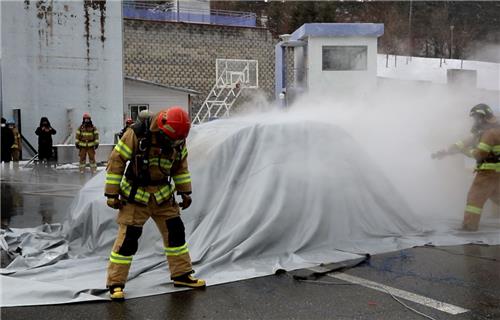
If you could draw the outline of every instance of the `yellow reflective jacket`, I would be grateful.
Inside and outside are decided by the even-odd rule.
[[[457,141],[455,144],[451,145],[448,149],[448,154],[462,153],[468,157],[473,158],[474,158],[474,151],[477,144],[479,142],[480,136],[476,135],[472,135],[462,140]]]
[[[98,145],[99,143],[99,134],[97,129],[94,125],[90,126],[81,125],[77,130],[76,132],[75,139],[75,144],[77,147],[84,148],[92,148]]]
[[[139,187],[133,200],[138,203],[147,204],[151,196],[154,196],[157,203],[160,204],[170,198],[175,190],[182,192],[191,192],[191,177],[188,169],[187,150],[185,143],[181,153],[174,149],[162,153],[159,145],[156,144],[155,134],[153,134],[151,140],[151,146],[149,154],[149,172],[151,180],[165,182],[170,176],[173,184],[164,183]],[[124,175],[127,164],[136,154],[138,147],[138,139],[133,129],[129,128],[114,148],[108,160],[107,168],[105,192],[105,196],[115,196],[119,194],[128,200],[134,183]]]
[[[21,150],[22,146],[21,143],[21,136],[17,128],[15,126],[12,130],[14,137],[14,144],[10,147],[13,149],[17,149]]]
[[[495,170],[496,172],[500,172],[500,127],[496,127],[485,130],[481,135],[480,140],[475,149],[473,153],[475,158],[478,162],[477,170]]]

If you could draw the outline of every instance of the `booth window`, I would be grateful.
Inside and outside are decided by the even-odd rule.
[[[362,70],[367,70],[367,46],[322,46],[322,71],[339,71]]]

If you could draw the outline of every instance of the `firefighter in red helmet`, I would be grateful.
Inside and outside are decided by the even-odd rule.
[[[184,226],[180,216],[180,208],[187,209],[191,203],[191,180],[188,168],[186,141],[190,128],[190,121],[187,112],[179,107],[171,107],[143,121],[138,121],[128,130],[124,134],[113,150],[109,158],[107,170],[105,192],[108,206],[119,210],[117,221],[119,225],[118,234],[111,252],[108,266],[107,283],[112,300],[123,300],[125,285],[133,257],[137,250],[144,223],[150,218],[155,222],[163,238],[164,250],[174,285],[195,288],[205,287],[205,281],[194,277],[188,247],[185,239]],[[178,204],[175,199],[175,191],[183,200]]]

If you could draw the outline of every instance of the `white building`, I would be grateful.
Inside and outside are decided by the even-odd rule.
[[[34,132],[42,116],[47,116],[57,132],[53,143],[72,142],[75,128],[81,123],[83,112],[89,112],[100,132],[102,143],[112,143],[114,134],[122,128],[123,85],[122,60],[122,28],[121,1],[98,2],[70,1],[1,1],[2,96],[3,102],[2,115],[7,118],[22,116],[22,134],[36,147],[37,139]]]
[[[179,106],[186,110],[189,114],[191,108],[192,96],[200,94],[200,92],[193,90],[169,86],[164,85],[142,79],[129,77],[125,77],[124,88],[124,114],[131,117],[135,121],[139,112],[145,109],[155,113],[167,107],[174,106]]]

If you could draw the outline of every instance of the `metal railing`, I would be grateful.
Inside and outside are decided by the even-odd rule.
[[[254,89],[258,88],[258,60],[226,59],[216,59],[216,82],[200,108],[193,119],[193,124],[196,125],[215,118],[230,116],[230,112],[234,111],[233,106],[245,89]]]
[[[256,14],[248,12],[194,8],[182,5],[178,8],[171,2],[160,4],[144,1],[123,1],[123,14],[124,18],[140,19],[147,20],[173,21],[182,22],[201,23],[221,25],[237,26],[256,27]]]
[[[232,106],[245,88],[240,84],[244,82],[244,76],[245,72],[248,72],[248,64],[243,71],[238,74],[236,79],[232,79],[230,84],[226,79],[227,69],[224,70],[217,80],[216,83],[205,100],[202,106],[198,111],[193,120],[194,125],[203,123],[203,122],[208,121],[214,117],[217,118],[222,116],[225,117],[229,116]]]

